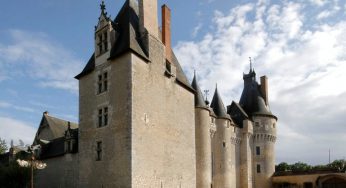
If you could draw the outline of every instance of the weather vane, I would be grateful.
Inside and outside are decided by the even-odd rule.
[[[253,58],[249,57],[250,65],[250,72],[252,69],[252,59]]]
[[[209,90],[204,90],[205,96],[206,97],[205,101],[208,101]]]

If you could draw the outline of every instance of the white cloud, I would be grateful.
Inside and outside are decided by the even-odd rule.
[[[12,118],[6,117],[0,117],[0,137],[1,139],[5,139],[8,144],[9,144],[11,140],[18,141],[19,139],[23,140],[25,144],[32,144],[34,137],[36,133],[36,128],[35,128],[30,125],[26,123]]]
[[[22,106],[15,105],[4,101],[0,101],[0,108],[13,109],[24,112],[35,112],[35,110],[31,108]]]
[[[2,70],[6,70],[7,74],[5,75],[1,74],[0,78],[15,78],[19,76],[28,76],[32,78],[37,79],[40,86],[69,90],[76,93],[78,89],[77,81],[72,76],[77,74],[82,68],[82,61],[73,56],[70,52],[66,51],[64,47],[52,40],[46,35],[42,33],[34,33],[18,30],[9,31],[13,42],[9,44],[3,44],[0,40],[0,62],[2,62]],[[25,67],[19,70],[18,66]]]
[[[199,33],[203,25],[204,24],[199,23],[196,27],[195,26],[192,32],[192,36],[193,38],[197,36]]]
[[[317,18],[318,20],[330,17],[332,15],[332,11],[326,10],[324,11],[323,11],[317,15]]]
[[[318,6],[324,6],[327,2],[328,4],[328,0],[310,0],[311,3]]]
[[[199,81],[203,88],[214,88],[217,81],[219,90],[224,95],[224,104],[230,104],[232,100],[238,101],[243,87],[242,78],[242,72],[248,70],[248,56],[253,57],[258,75],[267,74],[269,78],[271,109],[279,118],[277,152],[277,161],[295,162],[299,160],[314,164],[324,162],[324,153],[326,149],[342,150],[343,145],[346,141],[346,129],[343,125],[346,119],[346,90],[341,84],[346,81],[346,57],[345,53],[346,49],[346,21],[336,20],[336,24],[320,23],[315,24],[311,27],[307,24],[306,9],[311,8],[306,4],[302,4],[285,1],[281,4],[269,4],[260,2],[241,5],[231,9],[229,15],[216,10],[213,21],[215,30],[211,30],[199,41],[180,41],[174,50],[187,73],[191,77],[193,69],[197,70]],[[335,158],[346,156],[346,151],[335,154]],[[316,5],[322,6],[326,2],[315,1]],[[255,18],[249,18],[249,14],[256,14]],[[308,149],[314,152],[302,153]]]

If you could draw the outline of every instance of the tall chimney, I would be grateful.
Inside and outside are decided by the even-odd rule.
[[[260,78],[261,86],[261,91],[264,98],[265,104],[268,105],[268,80],[267,76],[263,76]]]
[[[162,41],[166,48],[166,59],[170,62],[172,62],[171,42],[171,11],[168,6],[164,4],[162,7]]]
[[[147,29],[150,35],[151,35],[157,38],[158,40],[159,36],[158,22],[157,5],[157,0],[139,0],[139,17],[141,26]]]

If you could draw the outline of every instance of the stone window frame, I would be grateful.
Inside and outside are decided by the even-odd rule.
[[[100,56],[107,52],[109,50],[108,41],[109,36],[108,33],[107,28],[97,32],[98,33],[97,36],[97,45],[98,51],[97,49],[98,55],[96,56]]]
[[[96,141],[96,161],[102,161],[103,155],[102,156],[103,152],[103,142],[99,140],[100,141]]]
[[[261,147],[260,146],[256,146],[256,155],[259,156],[261,155]]]
[[[100,72],[97,76],[97,95],[107,92],[109,88],[108,82],[109,76],[107,69],[106,71],[100,71]]]
[[[100,128],[105,127],[109,125],[109,108],[108,106],[104,106],[99,108],[98,107],[97,114],[97,128]]]
[[[262,165],[258,164],[256,166],[256,171],[257,173],[261,173],[261,166]]]

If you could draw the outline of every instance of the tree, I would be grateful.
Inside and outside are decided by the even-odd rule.
[[[278,172],[291,171],[291,165],[290,165],[285,162],[283,162],[281,163],[277,165],[276,164],[275,171]]]
[[[6,141],[1,139],[0,137],[0,154],[1,154],[5,153],[8,149],[8,147]]]
[[[301,162],[298,162],[292,165],[291,166],[292,171],[304,171],[311,170],[312,168],[311,166],[305,163]]]
[[[28,187],[28,186],[30,182],[30,177],[31,169],[27,167],[20,167],[17,162],[18,161],[13,161],[7,166],[0,167],[0,188],[7,188],[12,187],[14,188],[19,187],[17,188],[24,187]]]
[[[346,170],[346,161],[344,160],[334,160],[333,162],[327,165],[329,167],[335,169],[339,171],[345,172]]]

